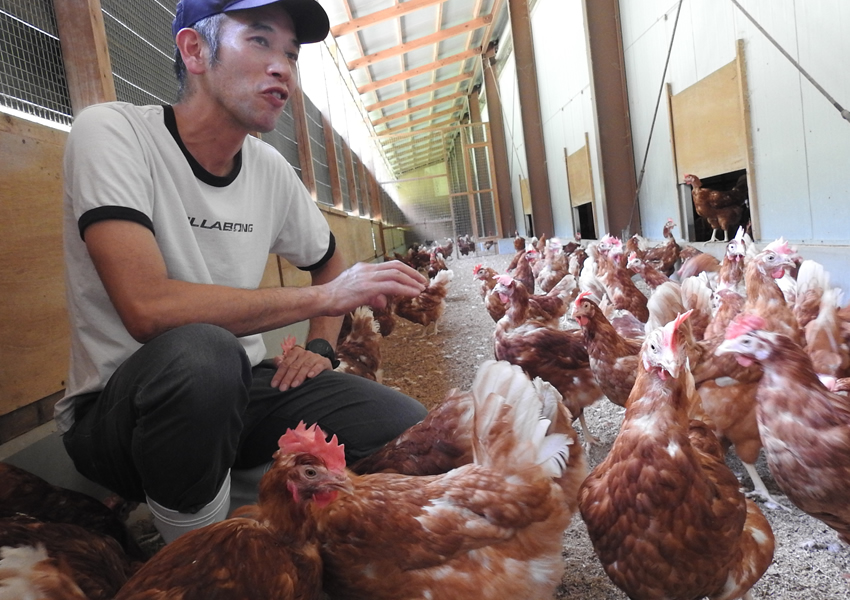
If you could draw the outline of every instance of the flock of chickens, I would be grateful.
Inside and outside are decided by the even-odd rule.
[[[850,313],[821,265],[801,258],[781,239],[759,250],[742,230],[727,245],[723,261],[676,242],[671,221],[665,227],[666,243],[651,248],[639,235],[623,242],[611,235],[589,243],[515,239],[516,255],[504,274],[476,266],[484,306],[494,320],[494,359],[483,362],[469,391],[453,390],[425,419],[372,456],[346,466],[342,447],[314,425],[284,432],[272,467],[261,482],[258,504],[241,508],[227,520],[184,535],[149,558],[141,555],[120,519],[97,501],[50,485],[25,472],[0,463],[0,543],[0,598],[176,599],[239,598],[470,599],[550,599],[564,574],[563,535],[576,512],[583,519],[599,560],[610,579],[633,600],[745,598],[773,561],[774,534],[752,495],[777,508],[753,466],[763,449],[772,476],[791,502],[835,530],[843,543],[850,543],[850,379]],[[413,301],[392,300],[384,310],[362,307],[347,318],[338,345],[339,369],[380,381],[380,337],[391,333],[396,316],[436,329],[453,274],[444,264],[454,249],[437,245],[396,256],[431,276],[431,285]],[[589,471],[584,445],[597,442],[584,421],[583,408],[606,400],[625,407],[625,416],[614,444],[602,462]],[[723,459],[730,447],[741,458],[755,489],[747,495]],[[58,509],[46,514],[27,514],[27,494],[53,498]]]

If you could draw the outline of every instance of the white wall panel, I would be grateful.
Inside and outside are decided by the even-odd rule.
[[[712,0],[690,0],[684,3],[666,80],[676,94],[735,58],[736,39],[744,39],[751,114],[755,172],[761,233],[766,241],[782,236],[792,240],[820,243],[846,243],[850,237],[850,211],[840,210],[850,193],[850,126],[731,2]],[[844,34],[850,27],[850,4],[843,0],[741,0],[741,5],[845,107],[850,106],[850,81],[846,67],[850,54],[850,38]],[[640,169],[678,2],[659,0],[620,0],[636,169]],[[665,103],[662,103],[647,163],[647,170],[641,190],[641,215],[645,234],[655,238],[663,221],[677,205]]]
[[[536,5],[531,18],[532,25],[544,137],[548,167],[549,183],[555,229],[555,235],[571,239],[575,230],[569,196],[564,149],[570,154],[585,145],[585,131],[593,138],[596,132],[591,111],[589,120],[583,108],[583,97],[589,94],[588,60],[581,0],[540,0]],[[594,165],[594,172],[598,172],[598,165]]]

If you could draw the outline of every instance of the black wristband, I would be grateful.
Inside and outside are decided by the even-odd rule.
[[[324,357],[330,361],[333,369],[335,369],[339,366],[340,362],[336,357],[335,351],[328,341],[320,338],[312,339],[305,345],[305,349]]]

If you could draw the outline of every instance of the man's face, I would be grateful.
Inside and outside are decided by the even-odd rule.
[[[259,8],[228,13],[222,23],[217,61],[210,65],[201,89],[212,97],[228,114],[232,121],[249,132],[267,132],[274,129],[276,122],[297,84],[297,61],[300,49],[295,33],[293,22],[287,12],[277,4]]]

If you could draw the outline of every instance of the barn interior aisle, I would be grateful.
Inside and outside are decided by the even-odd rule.
[[[446,264],[454,273],[446,299],[446,310],[437,334],[422,336],[422,326],[398,318],[393,332],[381,341],[383,382],[413,396],[430,408],[440,403],[452,388],[468,390],[481,363],[493,358],[493,333],[496,325],[485,309],[473,271],[476,265],[488,266],[503,274],[514,255],[496,254],[494,250],[451,259]],[[835,533],[823,524],[794,507],[781,492],[770,475],[763,457],[755,464],[771,495],[789,509],[770,509],[758,503],[770,523],[776,538],[776,549],[773,563],[752,591],[754,600],[834,600],[847,597],[850,592],[850,551],[837,548]],[[564,538],[564,556],[566,573],[556,593],[556,600],[623,600],[627,597],[608,578],[595,555],[581,516],[576,514]],[[588,449],[588,464],[591,469],[605,457],[616,436],[625,410],[603,398],[585,411],[588,426],[601,443]],[[753,489],[742,465],[732,451],[725,458],[746,492]],[[569,322],[566,327],[577,327],[575,323]]]

